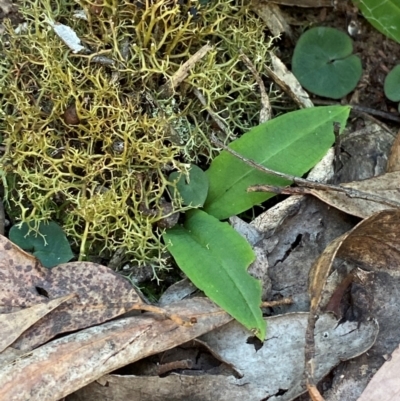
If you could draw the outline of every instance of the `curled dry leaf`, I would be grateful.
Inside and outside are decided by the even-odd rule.
[[[390,155],[387,164],[386,173],[381,175],[360,181],[356,181],[340,184],[341,186],[359,191],[366,194],[377,195],[386,200],[390,201],[399,202],[400,198],[400,134],[398,134],[391,147]],[[357,216],[361,218],[366,218],[377,212],[390,208],[388,205],[360,198],[350,197],[345,194],[329,190],[323,190],[313,189],[308,192],[330,205],[349,214]],[[377,165],[374,164],[374,171]]]
[[[337,255],[343,259],[355,262],[366,270],[371,271],[382,271],[397,277],[400,276],[400,237],[398,234],[400,231],[400,210],[385,210],[375,214],[361,222],[357,226],[347,233],[336,239],[330,244],[314,264],[310,272],[309,285],[309,289],[311,304],[311,316],[315,316],[320,308],[321,295],[327,278],[332,266],[333,261]],[[308,373],[311,378],[313,373],[311,368],[314,364],[312,359],[314,354],[313,330],[314,320],[310,319],[307,331],[307,341],[308,347],[306,350],[307,366],[310,367]]]
[[[355,262],[366,270],[371,271],[383,271],[395,276],[400,276],[400,237],[398,234],[400,231],[400,210],[385,210],[375,214],[361,222],[349,232],[332,241],[311,268],[309,280],[309,291],[311,303],[311,310],[317,313],[324,285],[331,270],[332,264],[336,256]]]
[[[46,304],[52,300],[72,294],[77,295],[66,301],[57,308],[49,313],[23,333],[13,345],[16,349],[30,350],[44,343],[59,334],[76,330],[105,322],[132,309],[139,309],[143,304],[140,298],[128,281],[105,266],[88,262],[73,262],[60,265],[50,270],[42,267],[37,259],[22,250],[4,237],[0,236],[0,273],[2,277],[0,284],[0,311],[7,313],[19,311],[40,304]]]
[[[375,213],[389,208],[387,205],[364,199],[358,198],[352,198],[343,193],[335,192],[337,191],[312,189],[308,192],[330,205],[349,214],[357,216],[361,218],[366,218]],[[369,194],[381,196],[384,199],[398,202],[400,199],[400,171],[394,171],[379,176],[364,180],[340,184],[341,186],[363,192]]]
[[[125,318],[89,328],[50,342],[17,359],[11,363],[3,365],[0,370],[0,400],[11,400],[50,401],[58,400],[109,372],[150,355],[161,352],[191,340],[232,320],[230,316],[205,298],[197,299],[186,300],[166,308],[166,313],[184,315],[189,313],[196,318],[198,323],[190,327],[183,327],[170,320],[163,319],[158,315],[147,314]]]
[[[393,276],[400,277],[400,210],[386,210],[376,214],[358,224],[350,233],[339,249],[338,256],[344,259],[355,261],[362,268],[369,271],[379,271],[388,273]]]

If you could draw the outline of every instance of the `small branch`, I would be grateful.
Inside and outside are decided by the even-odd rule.
[[[250,59],[244,54],[242,50],[240,50],[240,54],[241,58],[253,75],[259,87],[261,96],[261,101],[262,107],[260,111],[260,115],[259,122],[260,124],[267,121],[271,119],[272,113],[272,108],[269,99],[269,97],[266,91],[264,83],[261,78],[256,68],[252,63]]]
[[[248,165],[266,174],[270,174],[290,181],[302,187],[313,189],[343,193],[351,198],[358,198],[386,205],[393,208],[400,208],[400,202],[391,201],[379,196],[345,187],[337,185],[325,184],[301,178],[288,174],[275,171],[261,165],[256,162],[241,155],[221,142],[212,134],[211,140],[216,146],[220,147],[228,152]],[[270,189],[275,187],[259,185],[259,186],[248,187],[248,192],[254,192],[262,190],[270,193]],[[283,193],[282,190],[288,190],[278,187],[280,192],[278,193]]]
[[[289,305],[293,304],[293,299],[290,297],[286,298],[283,298],[279,300],[273,301],[265,301],[261,303],[261,308],[273,307],[283,305]]]
[[[208,44],[206,44],[194,54],[184,63],[180,67],[174,74],[170,79],[170,81],[162,86],[160,92],[161,96],[166,97],[170,97],[173,93],[176,87],[189,75],[190,69],[194,67],[194,65],[204,57],[213,47]]]
[[[380,117],[385,119],[388,120],[396,122],[400,122],[400,116],[393,113],[390,113],[375,109],[353,104],[348,104],[354,111],[365,114],[368,114]],[[338,102],[334,102],[325,100],[314,100],[314,103],[320,105],[345,105],[347,104],[342,104]]]

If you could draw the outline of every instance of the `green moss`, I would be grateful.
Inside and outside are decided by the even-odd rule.
[[[247,0],[214,0],[201,7],[197,1],[106,0],[102,3],[62,0],[21,0],[21,11],[27,22],[27,30],[17,34],[9,27],[8,42],[1,50],[1,127],[7,150],[0,166],[6,173],[11,187],[8,194],[9,213],[24,221],[56,219],[79,249],[81,258],[91,254],[110,255],[122,246],[141,264],[149,262],[161,263],[164,250],[155,222],[162,217],[161,200],[166,193],[167,177],[171,169],[186,170],[189,162],[212,159],[214,152],[209,140],[211,120],[192,91],[195,87],[203,93],[209,105],[221,114],[235,136],[257,123],[260,104],[254,79],[239,58],[239,49],[244,49],[260,72],[267,56],[270,39],[264,37],[264,25],[248,8]],[[172,97],[167,99],[159,95],[160,89],[186,60],[208,42],[215,47],[193,69]],[[68,25],[75,30],[90,54],[73,54],[48,25],[46,18]],[[72,126],[64,121],[64,112],[75,107],[80,122]],[[89,21],[73,18],[73,12],[83,8]],[[155,213],[143,213],[148,208],[159,211]],[[176,201],[175,210],[183,210]]]

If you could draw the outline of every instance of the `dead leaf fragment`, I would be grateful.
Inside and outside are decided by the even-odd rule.
[[[400,276],[400,210],[385,210],[375,214],[361,222],[349,232],[332,241],[311,268],[309,282],[309,291],[311,303],[311,310],[315,312],[318,310],[322,291],[332,266],[333,261],[337,255],[343,259],[350,260],[356,263],[366,270],[371,271],[379,271],[386,272],[396,277]]]
[[[158,353],[193,339],[232,320],[230,316],[205,298],[197,299],[186,300],[166,308],[168,313],[183,315],[188,313],[197,319],[197,324],[190,327],[180,326],[170,320],[163,319],[158,315],[147,314],[122,319],[95,326],[50,342],[8,364],[3,365],[0,370],[0,400],[56,401],[102,376],[107,373],[152,354]]]
[[[358,399],[358,401],[394,401],[398,399],[400,392],[399,369],[400,371],[400,348],[398,347],[392,354],[390,358],[388,359],[374,376],[369,383],[362,394]]]
[[[75,294],[71,294],[66,296],[55,299],[46,303],[42,303],[13,313],[3,314],[0,315],[0,353],[10,345],[27,329],[46,315],[59,306],[59,305],[75,296]]]
[[[400,131],[399,131],[392,145],[387,165],[387,172],[391,172],[398,171],[400,170]]]
[[[15,312],[40,304],[45,304],[54,299],[76,293],[76,296],[66,301],[24,332],[13,345],[17,349],[28,351],[46,342],[55,336],[62,333],[72,331],[102,323],[137,307],[143,303],[128,281],[105,266],[88,262],[73,262],[60,265],[50,270],[41,266],[37,259],[23,251],[5,237],[0,236],[0,272],[2,279],[0,283],[0,312],[5,313]]]
[[[316,355],[312,336],[315,317],[322,305],[320,305],[322,293],[328,275],[332,267],[333,261],[336,255],[343,259],[352,261],[366,270],[384,272],[388,273],[395,277],[400,277],[400,237],[398,234],[400,231],[400,210],[384,210],[373,215],[360,223],[349,232],[334,240],[326,249],[315,263],[310,271],[310,283],[309,287],[311,306],[311,318],[308,324],[307,333],[306,363],[308,376],[311,384],[316,382],[313,379],[314,354]]]
[[[275,55],[271,52],[270,52],[272,68],[266,65],[265,66],[266,72],[270,77],[282,90],[284,92],[293,99],[293,100],[299,107],[304,108],[313,107],[313,104],[309,97],[307,93],[302,87],[295,76],[289,71],[281,60]]]
[[[292,30],[287,22],[285,17],[278,5],[272,4],[265,0],[252,0],[251,7],[267,25],[273,36],[278,36],[283,33],[286,33],[291,39],[293,36]]]
[[[338,256],[345,259],[357,262],[364,269],[370,271],[377,271],[389,273],[391,276],[400,277],[400,210],[385,210],[372,216],[358,224],[350,233],[339,249]]]
[[[359,198],[352,198],[343,193],[336,192],[336,191],[312,189],[308,192],[326,203],[340,210],[352,215],[362,218],[366,218],[375,213],[390,208],[387,205]],[[394,171],[379,176],[364,180],[340,184],[341,186],[363,192],[369,194],[381,196],[383,198],[397,202],[400,202],[400,171]]]
[[[182,400],[192,400],[194,393],[199,400],[241,401],[247,400],[290,401],[306,391],[304,376],[304,362],[305,330],[307,325],[308,313],[293,313],[266,319],[268,327],[267,339],[258,351],[251,341],[252,334],[234,321],[204,335],[201,338],[210,348],[239,372],[239,378],[232,374],[210,374],[213,372],[199,372],[194,376],[175,373],[167,377],[141,376],[125,376],[109,375],[79,391],[70,397],[70,401],[85,399],[87,401],[106,399],[112,401],[162,401],[167,399]],[[320,379],[342,360],[346,360],[365,351],[374,343],[378,330],[376,323],[369,322],[358,330],[356,322],[347,322],[342,325],[337,325],[337,320],[328,314],[321,317],[315,333],[318,353],[317,362],[318,366],[317,374]]]

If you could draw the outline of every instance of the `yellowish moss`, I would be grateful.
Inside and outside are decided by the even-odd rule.
[[[100,2],[57,0],[21,0],[21,11],[27,22],[27,30],[17,34],[9,27],[8,42],[1,50],[1,128],[8,148],[0,166],[7,174],[11,188],[8,197],[10,213],[24,221],[57,220],[80,251],[81,258],[95,254],[110,255],[122,246],[140,263],[160,263],[164,249],[155,222],[161,218],[160,202],[166,191],[168,173],[173,169],[185,171],[189,162],[212,159],[214,152],[209,140],[211,121],[193,92],[194,87],[203,93],[209,106],[220,113],[236,136],[257,123],[260,105],[254,79],[239,58],[239,50],[244,49],[260,72],[267,58],[270,39],[265,37],[264,24],[249,10],[247,0],[212,0],[201,5],[198,0],[107,0]],[[168,81],[183,63],[206,43],[215,46],[193,69],[174,95],[167,99],[160,95],[160,87]],[[85,54],[73,54],[48,25],[48,18],[73,28],[89,51]],[[75,108],[79,123],[71,125],[64,113]],[[73,13],[82,8],[88,17],[87,21],[73,18]],[[144,209],[155,209],[159,213],[143,213]],[[177,200],[175,210],[183,210]]]

